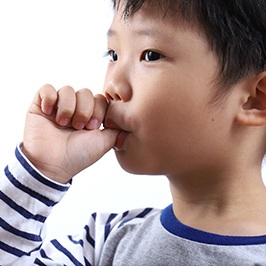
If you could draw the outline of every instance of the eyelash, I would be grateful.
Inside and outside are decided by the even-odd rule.
[[[152,62],[160,60],[165,58],[166,57],[158,52],[151,50],[145,50],[141,55],[140,59],[148,62]],[[113,50],[108,50],[104,55],[104,57],[109,58],[107,59],[111,62],[114,62],[118,60],[118,56],[116,52]],[[149,56],[154,58],[148,58]]]
[[[166,57],[158,52],[151,50],[147,50],[143,52],[141,56],[141,60],[146,60],[144,61],[150,62],[157,61],[165,58]],[[152,58],[147,58],[150,56]]]
[[[107,51],[104,55],[104,57],[108,59],[110,62],[114,62],[118,60],[118,56],[116,52],[114,50],[111,50]],[[115,57],[117,58],[114,58]]]

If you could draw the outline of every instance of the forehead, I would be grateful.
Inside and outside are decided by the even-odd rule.
[[[125,17],[130,17],[141,9],[147,8],[145,9],[152,11],[153,13],[157,12],[161,14],[163,14],[163,16],[175,15],[181,9],[182,9],[183,4],[181,3],[185,0],[132,0],[113,0],[115,10],[116,9],[120,9],[124,10],[122,12]]]
[[[133,3],[129,6],[129,2],[134,2],[132,1],[127,1],[123,0],[125,1],[119,1],[119,3],[115,6],[114,11],[115,15],[120,17],[124,19],[124,21],[128,21],[139,15],[146,17],[146,19],[159,20],[170,20],[177,20],[178,16],[173,14],[158,4],[160,2],[159,0],[157,4],[152,4],[153,1],[134,1],[137,2],[144,2],[141,6],[135,5]]]
[[[133,30],[137,35],[144,36],[154,36],[164,34],[164,32],[161,32],[159,28],[161,26],[166,26],[168,29],[171,25],[172,27],[176,24],[174,23],[169,23],[171,22],[167,19],[163,19],[162,17],[158,16],[146,9],[142,8],[142,9],[133,15],[133,16],[126,18],[123,15],[123,10],[121,9],[115,11],[112,23],[108,32],[108,37],[112,37],[112,36],[116,35],[116,29],[118,29],[121,25],[125,26],[128,30]]]
[[[161,8],[152,7],[144,4],[139,10],[130,16],[125,17],[125,8],[121,5],[114,11],[114,15],[112,23],[108,32],[108,37],[113,37],[117,35],[117,31],[122,27],[125,28],[133,34],[137,35],[139,37],[149,37],[157,39],[162,39],[166,42],[172,42],[175,35],[179,32],[187,32],[203,39],[206,41],[205,36],[202,31],[197,28],[194,24],[191,24],[186,21],[180,16],[176,14],[175,16],[165,15]]]

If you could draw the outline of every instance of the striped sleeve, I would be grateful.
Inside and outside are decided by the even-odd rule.
[[[106,241],[111,232],[114,233],[119,228],[125,224],[132,223],[139,223],[156,209],[147,208],[145,209],[136,209],[119,214],[111,213],[95,213],[91,215],[81,234],[74,236],[62,236],[61,238],[46,242],[41,249],[39,258],[35,261],[36,265],[70,265],[86,266],[99,265],[100,260],[105,260],[101,258],[105,245]],[[56,264],[51,264],[52,261]],[[60,262],[60,264],[54,262]]]
[[[15,155],[11,162],[4,170],[0,176],[0,261],[0,265],[15,265],[14,262],[21,257],[30,258],[32,252],[39,249],[42,244],[42,239],[44,235],[44,223],[52,208],[62,198],[70,185],[63,185],[53,182],[41,175],[22,154],[18,146],[15,151]],[[32,257],[27,265],[31,265]]]
[[[90,216],[87,223],[78,235],[74,236],[67,235],[53,240],[45,239],[44,223],[52,208],[64,196],[70,185],[62,185],[51,181],[39,173],[23,155],[18,147],[15,153],[14,159],[4,170],[0,177],[0,265],[5,266],[10,265],[14,266],[29,265],[43,265],[56,266],[61,265],[76,266],[83,265],[87,266],[98,265],[107,239],[111,232],[115,232],[119,228],[125,224],[132,223],[138,223],[155,210],[151,208],[133,210],[118,214],[103,214],[95,213]]]

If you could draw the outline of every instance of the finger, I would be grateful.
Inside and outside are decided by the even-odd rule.
[[[99,128],[103,121],[107,110],[108,104],[105,97],[103,95],[99,94],[96,94],[94,98],[94,107],[93,114],[91,118],[87,124],[86,128],[90,130],[97,129]]]
[[[72,119],[72,126],[76,129],[83,129],[90,119],[93,113],[94,107],[94,99],[93,95],[91,91],[87,89],[83,89],[76,92],[76,107],[74,115]]]
[[[63,126],[67,126],[70,122],[75,111],[76,103],[76,97],[75,92],[73,88],[69,86],[65,86],[58,91],[58,97],[57,106],[56,121],[59,125]]]
[[[57,102],[57,93],[54,87],[48,84],[46,84],[42,86],[36,94],[33,101],[33,105],[30,108],[30,112],[36,112],[36,106],[38,110],[37,111],[41,109],[41,110],[44,114],[49,116],[50,115],[54,112]]]

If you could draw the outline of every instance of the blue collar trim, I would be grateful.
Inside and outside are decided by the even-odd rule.
[[[245,237],[239,236],[225,236],[206,232],[184,225],[174,216],[172,204],[165,208],[162,212],[161,218],[161,222],[163,226],[166,230],[172,234],[188,240],[205,244],[216,245],[232,246],[236,245],[240,246],[247,245],[257,245],[266,244],[266,235],[260,236],[253,236],[255,237],[249,236]]]

